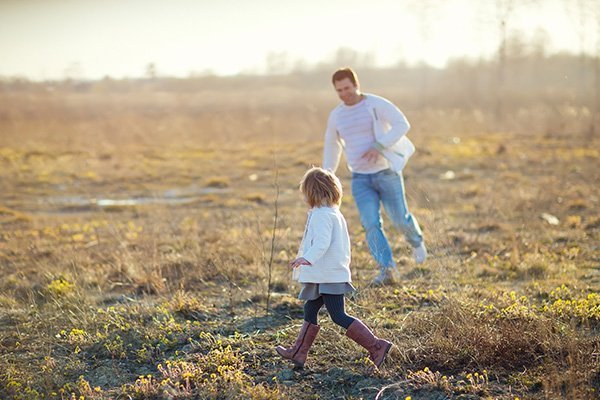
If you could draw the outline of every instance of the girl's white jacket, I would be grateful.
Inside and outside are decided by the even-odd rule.
[[[338,207],[320,207],[309,210],[306,226],[298,255],[312,264],[298,267],[294,270],[293,278],[302,283],[340,283],[351,282],[350,262],[351,258],[350,241],[346,221]]]

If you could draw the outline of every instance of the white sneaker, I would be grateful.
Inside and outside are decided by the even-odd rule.
[[[393,284],[395,280],[394,279],[394,274],[395,268],[391,267],[387,268],[382,268],[380,269],[380,273],[373,279],[372,284],[376,286],[380,286],[388,284]]]
[[[415,261],[417,264],[421,264],[426,260],[428,253],[425,245],[424,242],[420,242],[422,243],[417,247],[413,248],[413,254]]]

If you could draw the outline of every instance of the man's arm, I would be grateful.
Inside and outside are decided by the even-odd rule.
[[[387,100],[382,98],[379,98],[375,106],[375,111],[377,115],[377,118],[381,119],[392,127],[388,132],[381,136],[377,142],[377,147],[380,151],[393,145],[401,139],[410,129],[410,124],[404,115],[394,104]]]
[[[335,172],[338,167],[342,151],[342,147],[334,121],[333,112],[332,112],[329,117],[324,139],[323,161],[322,166],[325,169]]]

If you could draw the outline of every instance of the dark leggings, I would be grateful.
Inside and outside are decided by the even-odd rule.
[[[334,323],[339,325],[346,329],[350,326],[355,319],[345,313],[344,295],[323,294],[315,300],[307,300],[304,306],[304,320],[316,325],[318,324],[318,312],[324,304]]]

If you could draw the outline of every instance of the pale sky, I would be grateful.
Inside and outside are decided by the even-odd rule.
[[[441,67],[451,58],[466,56],[473,58],[489,57],[496,51],[499,41],[497,5],[513,4],[513,10],[508,19],[508,31],[518,31],[525,42],[532,41],[541,30],[547,31],[549,52],[564,51],[593,53],[597,48],[600,12],[599,0],[309,0],[0,0],[0,77],[22,76],[37,80],[71,77],[96,79],[108,75],[115,78],[143,76],[148,63],[155,63],[159,75],[186,77],[193,73],[235,74],[240,72],[263,73],[267,71],[267,55],[284,53],[292,65],[300,59],[308,66],[333,59],[337,49],[346,48],[371,55],[375,66],[389,66],[402,61],[411,64],[422,62]],[[579,4],[586,10],[581,14]]]

